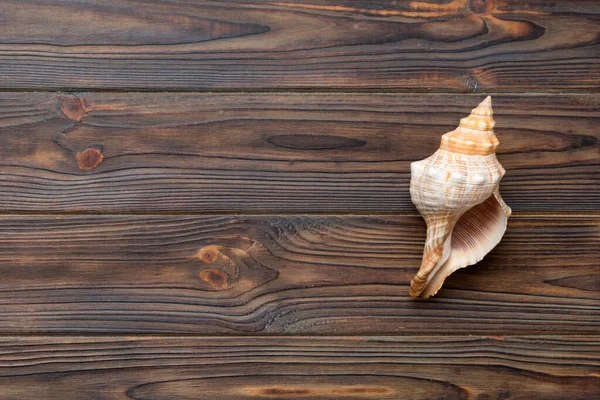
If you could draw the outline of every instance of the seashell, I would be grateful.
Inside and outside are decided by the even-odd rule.
[[[437,293],[446,278],[458,269],[477,263],[499,243],[504,233],[511,210],[504,202],[499,193],[499,183],[505,171],[494,154],[499,143],[493,131],[495,125],[490,97],[488,97],[472,111],[471,115],[461,120],[458,128],[442,136],[440,148],[431,156],[423,160],[411,163],[410,197],[427,224],[427,234],[421,267],[411,282],[410,296],[414,298],[420,296],[427,298]]]

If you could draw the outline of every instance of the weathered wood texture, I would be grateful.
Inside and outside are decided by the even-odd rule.
[[[286,399],[595,400],[600,398],[600,33],[600,2],[593,0],[373,0],[219,0],[3,0],[0,4],[0,399],[97,400]],[[507,171],[500,192],[515,212],[502,243],[476,266],[455,272],[433,300],[410,301],[407,288],[420,263],[425,227],[409,198],[409,164],[436,151],[440,138],[483,99],[483,92],[494,94],[500,160]]]
[[[441,134],[453,129],[483,97],[476,95],[309,94],[188,94],[156,93],[102,94],[4,93],[0,95],[0,210],[5,212],[36,211],[66,212],[79,211],[108,212],[172,211],[347,212],[416,212],[409,197],[410,162],[429,156],[438,148]],[[500,95],[494,97],[498,136],[500,140],[499,157],[507,172],[500,189],[506,201],[516,211],[600,211],[600,95]]]
[[[599,2],[595,0],[554,1],[480,0],[397,1],[321,0],[179,1],[3,0],[0,18],[0,87],[24,89],[46,88],[147,89],[163,90],[324,88],[409,90],[469,92],[480,91],[537,92],[594,91],[600,88]]]
[[[73,216],[3,216],[0,221],[0,333],[72,332],[153,333],[259,333],[380,334],[384,333],[423,334],[477,333],[492,334],[597,333],[600,328],[600,249],[600,217],[513,217],[503,242],[478,265],[457,272],[449,278],[438,296],[429,301],[411,301],[408,296],[408,283],[420,264],[425,228],[420,216],[157,216],[77,215]]]
[[[393,337],[315,338],[200,338],[112,337],[94,338],[64,337],[0,338],[0,399],[38,399],[59,400],[81,398],[112,400],[131,399],[135,400],[250,399],[344,399],[483,400],[500,399],[523,400],[590,400],[600,398],[600,337]]]

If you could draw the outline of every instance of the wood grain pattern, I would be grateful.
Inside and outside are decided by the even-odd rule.
[[[584,400],[600,399],[600,2],[594,0],[372,0],[3,0],[0,5],[0,399],[96,400],[243,399]],[[454,127],[484,96],[493,93],[500,147],[498,156],[507,171],[500,192],[514,211],[504,241],[479,264],[454,273],[435,299],[410,301],[407,288],[420,263],[426,228],[409,199],[409,164],[436,151],[441,135]]]
[[[481,100],[481,96],[453,95],[333,94],[195,94],[153,93],[101,94],[7,93],[0,94],[0,210],[7,212],[142,212],[254,211],[263,212],[417,212],[409,199],[410,162],[429,156],[438,148],[441,135],[452,129]],[[600,211],[600,95],[501,95],[493,97],[498,136],[501,142],[498,155],[507,172],[501,186],[502,196],[515,211]]]
[[[600,217],[515,217],[510,220],[507,233],[500,245],[475,267],[467,268],[450,276],[438,296],[430,301],[410,301],[407,286],[420,264],[426,227],[418,216],[168,216],[78,215],[74,216],[3,216],[0,220],[0,333],[72,332],[143,333],[192,333],[381,334],[385,333],[424,334],[478,333],[491,334],[597,333],[600,326],[600,252],[597,246],[600,236]]]
[[[600,337],[565,337],[555,336],[533,337],[376,337],[242,338],[110,337],[2,337],[0,341],[0,399],[35,399],[61,400],[74,398],[152,400],[228,399],[409,399],[484,400],[499,399],[590,400],[600,397]]]
[[[525,92],[534,91],[597,91],[600,87],[599,3],[594,0],[557,1],[471,0],[404,1],[314,0],[187,1],[83,0],[3,0],[0,18],[0,87],[16,89],[152,89],[157,90],[316,89],[369,89],[470,92],[487,91]]]

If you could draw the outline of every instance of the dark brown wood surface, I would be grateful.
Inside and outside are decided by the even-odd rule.
[[[541,337],[442,337],[438,336],[414,337],[290,338],[286,337],[250,338],[110,337],[66,337],[0,337],[0,399],[45,399],[52,400],[75,399],[137,400],[246,399],[371,399],[458,400],[471,399],[552,400],[592,400],[600,397],[600,336],[576,337],[547,336]]]
[[[75,216],[3,216],[0,220],[0,316],[3,333],[79,332],[156,333],[330,334],[494,334],[597,333],[600,328],[600,283],[598,276],[600,217],[513,217],[502,243],[477,265],[452,274],[437,297],[428,301],[410,301],[407,285],[420,264],[426,226],[418,216],[105,216],[79,215]]]
[[[440,135],[451,130],[483,99],[478,95],[315,94],[202,94],[153,93],[103,94],[6,93],[0,94],[0,168],[0,209],[4,212],[208,212],[212,211],[293,212],[416,212],[409,195],[410,163],[432,154],[439,147]],[[600,211],[600,95],[494,95],[498,136],[501,143],[498,156],[507,171],[500,191],[514,211]]]
[[[336,399],[541,400],[598,400],[600,394],[600,2],[595,0],[332,0],[3,0],[0,4],[0,400]],[[451,275],[436,298],[417,301],[408,298],[408,285],[421,260],[425,226],[409,198],[410,163],[434,153],[442,134],[454,128],[485,96],[492,94],[500,148],[497,155],[507,171],[500,191],[514,212],[503,240],[482,262]]]
[[[550,1],[487,0],[401,1],[318,0],[182,1],[3,0],[0,18],[0,87],[18,89],[146,89],[163,90],[300,89],[304,88],[474,92],[482,91],[527,92],[596,91],[600,89],[599,1],[593,0]]]

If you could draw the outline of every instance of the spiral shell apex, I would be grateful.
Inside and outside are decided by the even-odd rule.
[[[505,171],[494,154],[499,142],[493,130],[495,125],[490,97],[488,97],[467,116],[461,120],[458,128],[443,135],[440,147],[431,157],[411,163],[411,174],[410,191],[412,200],[427,224],[427,234],[421,267],[411,282],[410,297],[429,297],[437,293],[447,276],[459,269],[477,263],[499,243],[506,229],[507,220],[512,212],[499,195],[499,183]]]

